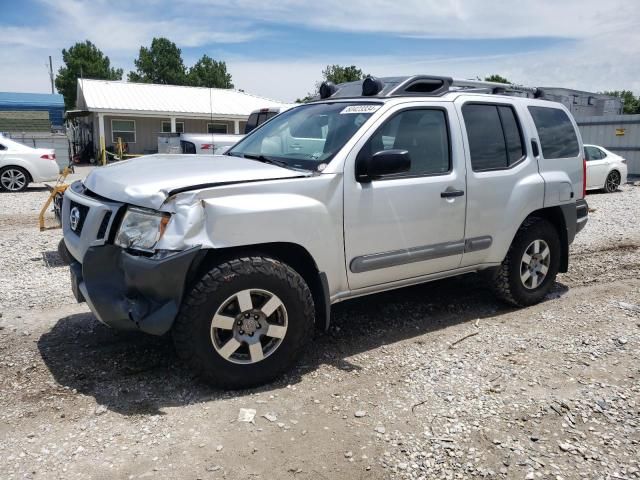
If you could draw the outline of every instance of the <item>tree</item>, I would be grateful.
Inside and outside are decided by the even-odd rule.
[[[510,84],[511,82],[507,79],[498,74],[493,74],[483,79],[486,81],[499,83]]]
[[[336,84],[360,80],[365,78],[367,76],[362,71],[354,65],[348,66],[342,66],[334,64],[335,65],[328,65],[322,72],[323,80],[332,82]]]
[[[75,106],[77,91],[77,79],[81,77],[93,79],[114,80],[122,80],[123,69],[111,68],[109,57],[105,56],[91,41],[87,40],[84,42],[78,42],[72,46],[67,50],[63,48],[62,53],[64,65],[59,70],[55,80],[56,89],[63,95],[66,110],[72,110]]]
[[[635,97],[632,91],[623,90],[621,91],[605,91],[604,94],[607,95],[617,97],[621,99],[623,104],[623,114],[640,114],[640,97]]]
[[[138,58],[134,61],[137,71],[128,73],[128,81],[159,84],[184,85],[187,83],[186,71],[181,54],[181,50],[172,42],[165,38],[153,38],[150,48],[142,47],[140,49]]]
[[[363,73],[363,71],[354,65],[348,66],[343,66],[335,64],[333,65],[327,65],[325,69],[322,72],[322,80],[316,83],[316,92],[317,92],[322,82],[329,81],[336,84],[360,80],[365,78],[369,75]],[[296,103],[304,103],[309,101],[315,97],[316,93],[310,93],[305,97],[296,99]]]
[[[198,60],[194,66],[190,68],[187,77],[187,81],[188,85],[192,86],[214,88],[233,88],[232,77],[227,71],[226,63],[223,61],[217,61],[205,54]]]

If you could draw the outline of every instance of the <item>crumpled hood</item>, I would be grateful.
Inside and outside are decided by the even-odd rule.
[[[94,169],[85,179],[84,184],[91,191],[105,198],[154,209],[159,209],[172,192],[211,187],[225,184],[308,176],[304,173],[244,158],[219,155],[156,154],[127,160]]]

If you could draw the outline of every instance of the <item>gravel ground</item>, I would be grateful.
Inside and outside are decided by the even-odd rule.
[[[557,285],[544,303],[517,311],[495,301],[475,274],[350,301],[335,307],[331,332],[318,336],[296,370],[271,385],[243,392],[219,392],[196,382],[175,358],[169,339],[113,332],[97,322],[84,306],[71,302],[66,268],[57,266],[54,252],[60,231],[38,232],[35,219],[46,191],[0,196],[0,478],[183,478],[198,479],[235,478],[357,479],[407,478],[640,479],[639,449],[640,435],[640,228],[640,187],[625,186],[620,193],[588,195],[591,219],[572,247],[570,272],[559,277]],[[252,415],[253,422],[239,422],[239,413]]]
[[[57,246],[61,236],[61,229],[46,230],[39,233],[38,222],[39,213],[49,194],[44,184],[32,184],[27,191],[14,194],[0,193],[0,280],[0,310],[8,308],[47,308],[65,305],[75,301],[69,289],[69,271],[60,261],[57,251]],[[85,177],[93,167],[76,167],[76,173],[68,177],[69,182]],[[56,226],[55,218],[49,208],[45,217],[47,226]]]

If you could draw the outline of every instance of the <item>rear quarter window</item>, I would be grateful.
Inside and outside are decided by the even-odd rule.
[[[563,110],[547,107],[529,106],[528,108],[536,126],[544,158],[548,159],[559,158],[568,158],[578,156],[580,151],[577,137],[572,123],[568,116]]]

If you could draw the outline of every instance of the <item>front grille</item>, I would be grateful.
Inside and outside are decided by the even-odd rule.
[[[75,229],[71,229],[72,232],[77,235],[80,236],[87,216],[89,211],[89,207],[85,205],[80,204],[72,201],[70,203],[70,217],[75,207],[79,212],[80,216],[77,224]],[[70,226],[71,224],[71,217],[70,219]]]
[[[97,235],[97,239],[101,239],[105,238],[110,219],[113,212],[109,211],[105,213],[105,214],[100,225]]]

